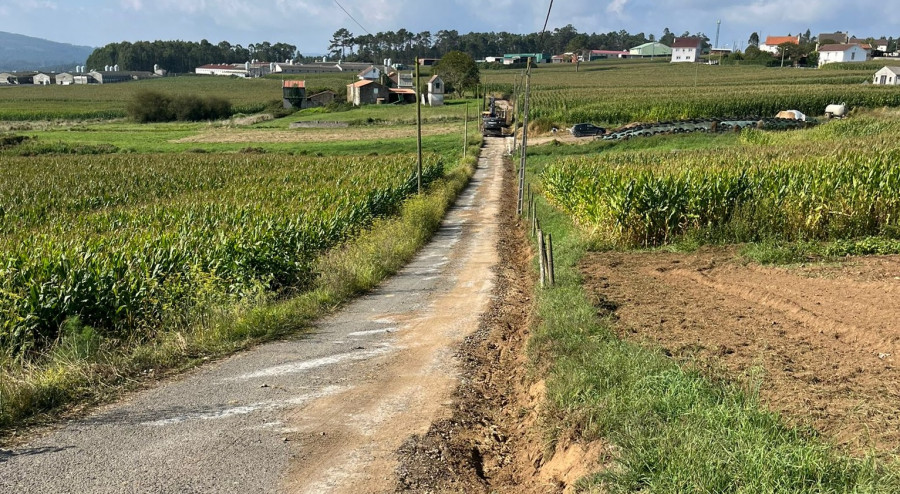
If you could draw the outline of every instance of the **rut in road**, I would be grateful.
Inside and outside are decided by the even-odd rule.
[[[495,280],[497,225],[505,143],[500,139],[487,141],[471,183],[448,214],[434,238],[407,267],[376,290],[322,321],[311,335],[265,345],[188,373],[180,379],[134,395],[0,456],[0,492],[93,492],[390,492],[395,485],[396,451],[410,435],[426,433],[431,423],[446,416],[460,370],[454,353],[462,340],[477,329],[482,313],[488,309]]]

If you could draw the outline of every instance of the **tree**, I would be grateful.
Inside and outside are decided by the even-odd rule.
[[[444,80],[445,85],[451,88],[459,97],[467,89],[474,88],[480,81],[480,77],[479,70],[473,58],[467,54],[459,51],[451,51],[442,57],[440,61],[434,66],[434,72]]]
[[[353,45],[353,36],[351,32],[345,28],[341,28],[334,33],[329,46],[332,55],[336,56],[340,53],[340,58],[343,59],[345,55],[345,49],[348,47]]]
[[[801,43],[810,43],[811,41],[812,36],[811,31],[810,29],[807,29],[803,35],[801,37]]]
[[[748,41],[748,46],[751,46],[758,47],[760,42],[759,34],[757,32],[753,32],[750,36],[750,37]]]
[[[663,32],[663,34],[660,39],[660,43],[665,45],[670,46],[674,43],[675,37],[674,33],[673,33],[666,27]]]

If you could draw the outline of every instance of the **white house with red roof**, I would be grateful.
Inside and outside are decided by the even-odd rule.
[[[778,54],[779,50],[778,46],[785,43],[789,43],[799,45],[800,41],[800,35],[795,36],[767,36],[765,42],[759,45],[759,50],[773,54]]]
[[[671,63],[694,62],[698,61],[699,57],[702,53],[703,40],[698,37],[686,37],[682,38],[676,38],[672,46],[672,56]]]

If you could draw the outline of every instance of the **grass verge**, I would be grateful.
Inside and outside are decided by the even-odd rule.
[[[539,199],[538,212],[544,231],[553,233],[557,286],[537,291],[537,319],[529,346],[530,360],[547,379],[547,405],[544,422],[551,445],[567,433],[585,441],[602,440],[611,443],[612,464],[607,470],[582,478],[575,486],[579,492],[821,492],[900,492],[899,465],[887,465],[873,458],[848,457],[810,429],[790,427],[760,404],[754,383],[741,384],[706,375],[688,366],[683,367],[657,350],[618,339],[613,329],[614,321],[599,317],[583,290],[578,264],[589,246],[568,217]]]
[[[407,200],[397,216],[379,220],[354,240],[327,253],[317,260],[316,269],[319,275],[313,289],[286,300],[254,300],[239,306],[211,306],[197,316],[197,323],[188,331],[161,331],[153,341],[145,343],[104,340],[77,320],[68,322],[57,343],[40,362],[0,361],[0,438],[18,434],[15,429],[55,419],[78,406],[108,401],[126,390],[148,381],[153,377],[179,372],[213,358],[220,357],[265,341],[304,332],[316,318],[332,311],[352,297],[373,288],[382,280],[406,264],[436,230],[445,212],[468,182],[473,172],[481,142],[480,135],[470,139],[466,155],[444,178],[432,183],[426,193]]]

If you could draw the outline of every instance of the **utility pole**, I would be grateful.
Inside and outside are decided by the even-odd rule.
[[[530,56],[526,67],[524,105],[523,111],[524,115],[523,120],[523,135],[520,156],[519,184],[518,199],[518,204],[517,211],[520,216],[523,210],[524,196],[525,172],[527,152],[527,138],[529,114],[530,83],[531,67],[531,58]]]
[[[416,66],[415,69],[416,105],[417,137],[417,178],[418,192],[421,196],[422,190],[422,133],[421,110],[422,100],[421,95],[419,73],[419,57],[415,57],[415,62]]]
[[[463,149],[462,158],[465,158],[467,149],[468,133],[468,124],[469,116],[468,103],[469,102],[465,101],[465,107],[464,134]]]

